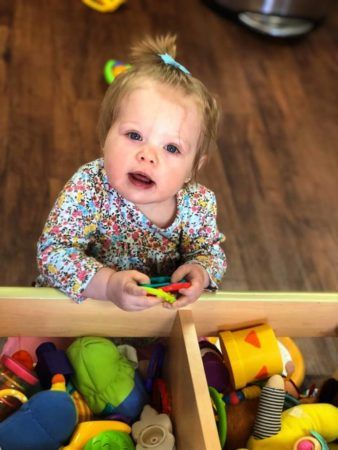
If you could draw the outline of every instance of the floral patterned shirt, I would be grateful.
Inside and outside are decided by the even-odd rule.
[[[103,164],[104,159],[100,158],[81,167],[67,183],[55,202],[38,242],[38,250],[37,257],[40,274],[37,280],[37,286],[51,286],[57,288],[78,302],[83,300],[82,292],[98,270],[105,266],[120,270],[138,270],[150,276],[171,275],[177,267],[187,262],[200,264],[206,269],[210,277],[210,288],[216,288],[226,269],[226,259],[220,244],[225,238],[218,230],[216,223],[216,203],[214,194],[202,185],[192,184],[181,189],[177,195],[177,214],[172,224],[166,228],[161,228],[152,223],[135,205],[119,195],[117,191],[110,186]]]

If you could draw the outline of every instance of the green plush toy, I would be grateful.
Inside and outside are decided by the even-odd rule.
[[[94,414],[104,415],[115,414],[122,414],[131,418],[135,418],[141,411],[144,405],[149,400],[142,382],[138,374],[135,370],[133,362],[129,361],[125,356],[121,354],[115,344],[108,339],[100,337],[83,337],[75,340],[70,346],[67,351],[67,355],[74,369],[75,373],[72,378],[72,382],[78,391],[83,395]]]

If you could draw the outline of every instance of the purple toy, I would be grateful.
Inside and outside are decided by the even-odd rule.
[[[207,380],[208,386],[214,387],[218,392],[226,393],[231,390],[230,378],[226,367],[224,363],[222,354],[217,348],[217,347],[208,341],[202,339],[199,343],[202,359],[203,364]]]

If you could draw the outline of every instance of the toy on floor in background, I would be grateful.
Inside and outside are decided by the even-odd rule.
[[[65,381],[63,375],[56,375],[53,377],[51,390],[47,391],[42,391],[35,394],[17,411],[0,423],[0,447],[7,450],[58,450],[70,437],[76,425],[77,418],[75,406],[65,387]]]
[[[82,450],[87,443],[93,438],[103,432],[112,431],[117,431],[129,435],[131,432],[131,427],[123,422],[107,420],[102,421],[98,420],[96,421],[82,422],[77,426],[72,435],[70,442],[63,450]],[[114,450],[117,447],[113,447]]]
[[[176,297],[173,293],[177,294],[180,289],[187,288],[192,285],[188,282],[184,280],[184,279],[177,283],[171,283],[171,276],[160,276],[158,277],[150,277],[150,284],[144,283],[139,284],[146,290],[149,295],[154,296],[161,298],[166,302],[170,303],[174,303],[176,301]]]
[[[121,414],[129,418],[134,419],[139,415],[143,407],[148,401],[148,395],[140,376],[133,363],[120,353],[117,347],[108,339],[100,337],[83,337],[75,340],[70,346],[67,351],[67,355],[75,372],[71,380],[72,383],[85,399],[89,407],[95,415],[107,416],[111,414]]]
[[[124,3],[125,3],[125,0],[82,0],[83,3],[87,6],[99,12],[105,13],[112,12],[116,10]]]
[[[285,393],[284,386],[284,381],[282,377],[278,375],[274,375],[269,380],[262,390],[256,419],[253,432],[247,444],[248,450],[314,450],[317,448],[313,445],[313,440],[317,440],[319,444],[318,449],[330,448],[330,445],[324,446],[338,439],[338,408],[330,404],[321,403],[298,405],[283,411]]]
[[[51,385],[51,381],[54,375],[58,373],[63,375],[67,382],[70,378],[74,371],[64,350],[58,350],[53,342],[45,342],[40,344],[36,350],[37,362],[35,369],[37,375],[40,381],[41,386],[45,389],[49,389]]]
[[[282,360],[277,339],[272,329],[268,324],[258,326],[234,331],[224,331],[219,334],[224,361],[230,375],[232,384],[234,390],[241,389],[250,383],[265,379],[274,374],[281,374],[283,369]]]
[[[105,64],[103,72],[105,80],[108,84],[111,84],[119,74],[124,72],[131,68],[131,65],[122,62],[114,59],[109,59]]]
[[[175,449],[175,439],[172,433],[172,425],[169,416],[165,414],[158,414],[157,411],[148,405],[145,406],[141,414],[140,420],[132,425],[132,435],[137,444],[136,447],[137,450],[147,450],[151,449],[156,450],[171,450]]]

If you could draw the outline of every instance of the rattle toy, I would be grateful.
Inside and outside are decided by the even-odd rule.
[[[112,12],[114,11],[126,1],[124,0],[82,0],[83,3],[87,6],[97,11],[104,13],[108,12]]]
[[[136,450],[147,450],[151,449],[156,450],[173,450],[175,447],[175,439],[172,433],[172,425],[169,417],[165,414],[158,414],[153,408],[146,404],[142,412],[140,420],[132,425],[132,436],[137,443]]]
[[[104,72],[103,70],[105,81],[109,84],[111,84],[119,74],[129,69],[131,66],[130,64],[126,64],[120,61],[113,59],[109,59],[106,63],[104,67]]]

